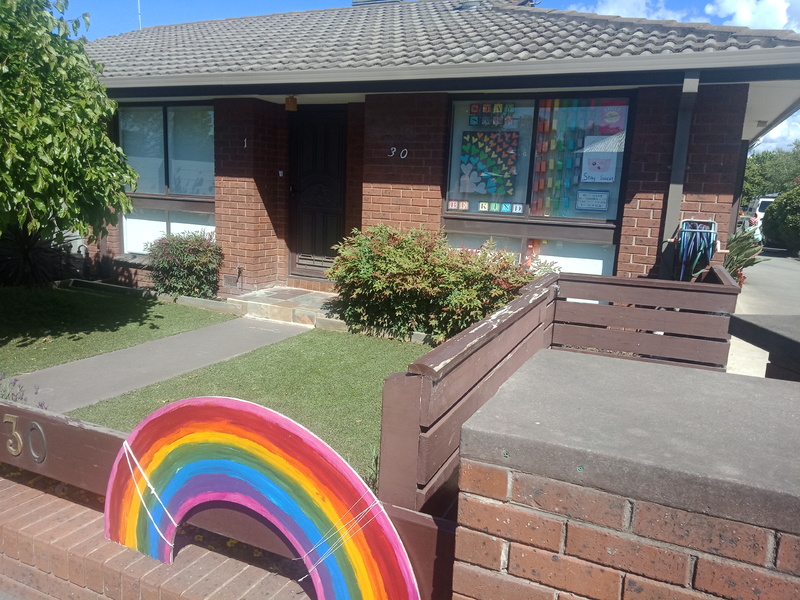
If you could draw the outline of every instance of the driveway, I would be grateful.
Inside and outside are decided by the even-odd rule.
[[[790,257],[786,251],[768,248],[763,251],[762,256],[769,259],[745,270],[746,281],[738,300],[735,314],[800,315],[800,260]],[[728,372],[763,377],[769,353],[735,337],[731,341],[731,347],[728,364]]]

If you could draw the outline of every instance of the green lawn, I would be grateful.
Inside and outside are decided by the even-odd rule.
[[[227,320],[233,316],[181,305],[160,303],[154,300],[92,290],[67,288],[63,289],[42,288],[0,287],[0,370],[5,370],[8,376],[32,371],[132,346]]]
[[[392,372],[404,371],[409,363],[430,350],[429,346],[315,329],[302,334],[235,358],[72,412],[72,416],[126,432],[131,430],[147,415],[166,403],[194,396],[231,396],[264,405],[299,422],[332,446],[367,480],[374,476],[372,470],[373,458],[377,456],[380,434],[382,380]]]

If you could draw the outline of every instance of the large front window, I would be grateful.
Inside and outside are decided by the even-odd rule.
[[[123,219],[123,252],[143,253],[146,244],[165,234],[199,230],[214,231],[213,197],[215,192],[214,181],[214,116],[212,107],[193,105],[161,105],[157,106],[122,106],[119,111],[119,140],[128,160],[139,176],[135,193],[131,194],[135,210]]]
[[[613,273],[622,183],[625,145],[628,132],[629,100],[624,97],[583,97],[577,95],[536,99],[498,96],[454,101],[449,177],[444,216],[445,229],[452,245],[476,247],[490,238],[500,247],[512,251],[525,261],[535,255],[555,261],[566,270],[607,274]]]
[[[466,213],[490,216],[583,219],[614,221],[617,217],[629,100],[622,98],[553,98],[534,101],[495,99],[488,101],[458,101],[454,103],[450,177],[446,209],[448,214]]]

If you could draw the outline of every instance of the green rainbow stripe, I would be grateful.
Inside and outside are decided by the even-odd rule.
[[[384,508],[352,468],[331,448],[299,424],[264,407],[231,398],[203,397],[174,402],[148,416],[130,435],[115,461],[108,485],[105,510],[105,537],[170,564],[177,525],[194,509],[212,502],[223,502],[249,509],[269,520],[282,534],[307,566],[318,598],[358,598],[419,599],[418,588],[405,550]]]

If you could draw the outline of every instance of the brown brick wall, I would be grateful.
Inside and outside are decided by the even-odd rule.
[[[545,598],[549,600],[792,600],[800,597],[800,537],[768,528],[690,512],[473,461],[462,461],[454,583],[454,598],[484,600],[503,598]],[[505,481],[507,493],[501,493]]]
[[[396,227],[416,227],[437,228],[441,225],[442,202],[447,170],[449,123],[449,100],[447,94],[399,94],[395,95],[371,95],[366,98],[365,111],[363,210],[363,227],[384,223]],[[404,149],[408,155],[403,159]]]
[[[288,270],[287,226],[288,198],[288,122],[284,107],[252,99],[223,99],[215,101],[216,234],[226,258],[221,273],[223,283],[231,279],[237,279],[237,286],[220,286],[221,295],[235,295],[277,282],[286,281]]]
[[[619,275],[628,277],[657,276],[665,203],[668,193],[675,134],[681,91],[678,87],[641,89],[638,93],[633,138],[622,218],[617,269]],[[690,137],[688,161],[680,218],[712,219],[717,222],[721,239],[726,239],[735,197],[742,128],[747,98],[747,85],[710,85],[700,87],[694,110]],[[718,254],[714,262],[722,262]]]
[[[301,597],[297,584],[288,582],[274,573],[190,544],[178,550],[173,565],[167,565],[106,539],[103,533],[103,516],[99,512],[0,477],[0,591],[25,600],[65,599],[80,600],[218,600],[264,598],[265,594],[274,593],[286,582],[285,597]]]

